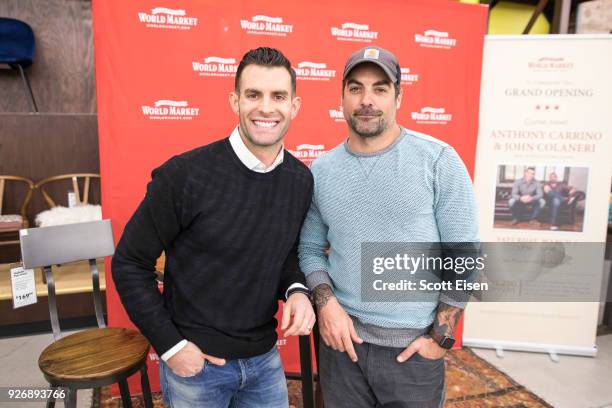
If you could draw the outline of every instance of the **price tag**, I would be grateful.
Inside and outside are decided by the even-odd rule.
[[[11,281],[13,300],[13,307],[14,309],[33,304],[37,302],[35,278],[34,269],[25,269],[21,266],[10,268]]]
[[[76,207],[77,203],[76,199],[76,195],[75,192],[71,191],[70,191],[66,194],[68,194],[68,207],[71,208]]]

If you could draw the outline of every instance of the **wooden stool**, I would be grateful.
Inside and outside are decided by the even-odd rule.
[[[100,296],[99,275],[96,264],[96,258],[112,255],[114,248],[111,225],[109,220],[91,222],[22,230],[20,234],[23,262],[25,268],[34,268],[42,266],[45,274],[48,292],[48,300],[51,324],[55,341],[42,352],[39,358],[39,367],[52,388],[68,390],[65,396],[65,407],[76,407],[76,395],[78,389],[101,387],[118,382],[120,388],[123,406],[131,408],[131,400],[127,378],[139,371],[145,406],[149,408],[153,406],[147,371],[147,357],[150,345],[146,339],[137,331],[124,328],[107,328],[104,320]],[[94,307],[99,328],[87,330],[62,337],[59,322],[52,265],[78,261],[88,259],[92,278]],[[55,407],[55,398],[51,397],[47,402],[47,407]]]
[[[140,371],[145,406],[153,407],[147,372],[146,360],[149,348],[149,343],[141,334],[136,331],[123,328],[104,328],[83,331],[65,337],[49,345],[41,354],[39,358],[39,366],[45,377],[53,388],[67,388],[66,406],[76,406],[76,390],[100,387],[114,383],[118,383],[120,387],[123,407],[131,407],[131,399],[127,382],[127,378],[138,371]]]

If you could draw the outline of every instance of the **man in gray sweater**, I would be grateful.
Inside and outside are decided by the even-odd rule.
[[[535,179],[535,167],[529,167],[525,170],[523,178],[514,181],[512,189],[512,196],[509,200],[509,206],[512,212],[513,218],[512,225],[515,225],[526,218],[531,223],[537,223],[537,218],[541,210],[545,206],[545,201],[543,197],[543,192],[541,183]]]
[[[451,146],[430,136],[406,129],[395,120],[402,99],[400,66],[394,55],[385,49],[371,46],[355,52],[347,61],[343,76],[342,105],[348,128],[348,139],[313,162],[311,169],[315,183],[313,200],[301,231],[299,250],[300,265],[314,294],[320,330],[320,377],[325,407],[388,407],[405,408],[442,407],[444,400],[444,354],[454,343],[453,332],[465,306],[453,290],[430,291],[426,296],[414,292],[395,296],[389,292],[378,301],[369,301],[363,298],[363,266],[364,246],[373,243],[470,243],[479,240],[475,201],[470,179],[464,164]],[[457,277],[453,271],[448,282]]]

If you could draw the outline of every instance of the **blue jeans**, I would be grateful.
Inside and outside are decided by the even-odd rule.
[[[160,381],[165,403],[173,408],[197,408],[201,407],[224,408],[232,407],[241,408],[253,408],[257,407],[282,408],[288,407],[288,395],[285,376],[281,360],[276,346],[271,350],[263,355],[242,359],[227,359],[225,366],[218,366],[206,361],[203,370],[191,377],[181,377],[175,374],[164,362],[160,360]]]
[[[559,211],[562,205],[565,201],[565,197],[561,194],[557,192],[552,192],[547,195],[548,200],[551,204],[550,217],[550,225],[559,225],[557,221]]]
[[[321,340],[319,352],[321,388],[325,407],[338,408],[358,408],[365,407],[388,408],[443,408],[445,400],[445,359],[431,360],[416,353],[404,363],[397,363],[396,357],[404,348],[383,347],[368,343],[354,344],[358,359],[358,363],[353,363],[345,352],[334,351]]]
[[[542,199],[535,200],[528,204],[526,204],[515,198],[510,198],[508,203],[513,215],[513,219],[520,221],[524,219],[524,215],[529,212],[529,207],[532,207],[532,210],[528,217],[529,220],[536,220],[541,210],[545,205],[546,201]]]

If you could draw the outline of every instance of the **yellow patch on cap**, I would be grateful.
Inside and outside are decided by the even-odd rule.
[[[379,57],[379,50],[375,49],[366,49],[364,52],[364,58],[374,59],[378,59]]]

